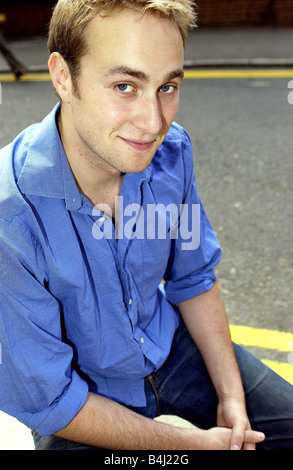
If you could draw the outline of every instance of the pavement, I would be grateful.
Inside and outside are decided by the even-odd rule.
[[[190,32],[185,53],[185,67],[193,68],[220,67],[293,67],[293,55],[292,51],[293,37],[293,27],[265,27],[231,28],[198,29]],[[47,49],[46,36],[9,41],[11,49],[16,55],[27,67],[30,72],[42,73],[48,71],[47,64],[49,55]],[[9,67],[0,55],[0,73],[9,72]]]
[[[259,67],[266,68],[293,67],[293,56],[292,52],[293,36],[293,28],[271,28],[267,27],[257,28],[245,28],[227,28],[199,29],[190,33],[186,48],[185,61],[185,68],[228,68]],[[47,63],[49,55],[47,50],[45,37],[33,37],[9,42],[12,50],[16,55],[26,66],[29,72],[36,73],[44,73],[48,72]],[[0,411],[0,450],[33,450],[33,444],[30,432],[26,427],[14,419]],[[9,73],[9,68],[0,55],[0,74]],[[169,423],[177,425],[187,425],[176,417],[168,417]]]

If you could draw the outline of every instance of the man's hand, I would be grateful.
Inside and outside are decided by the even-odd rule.
[[[230,450],[255,450],[255,445],[265,439],[264,433],[259,433],[251,430],[250,424],[246,414],[245,406],[243,400],[239,401],[233,398],[228,398],[218,403],[217,422],[218,426],[229,428],[231,431],[229,446]]]
[[[207,430],[209,431],[204,431],[206,434],[204,441],[206,442],[204,450],[231,450],[231,443],[233,431],[230,429],[222,427],[217,427]],[[243,437],[246,448],[242,450],[249,450],[255,448],[255,444],[262,442],[264,439],[264,435],[250,430],[245,431]]]

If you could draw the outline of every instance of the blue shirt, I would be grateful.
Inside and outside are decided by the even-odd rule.
[[[168,356],[174,334],[180,321],[176,303],[192,298],[210,289],[216,279],[214,268],[221,257],[221,250],[199,199],[193,169],[193,158],[190,140],[185,130],[174,122],[165,140],[158,150],[150,166],[143,172],[125,175],[120,195],[123,202],[123,226],[129,230],[110,237],[109,224],[78,189],[62,146],[56,123],[57,106],[42,122],[29,127],[0,152],[0,339],[1,353],[0,376],[0,409],[43,435],[50,435],[65,427],[84,405],[89,390],[126,405],[145,406],[144,378],[162,365]],[[200,207],[200,243],[183,249],[182,243],[188,241],[185,232],[180,232],[180,207],[194,207]],[[148,219],[140,216],[160,204],[164,208],[177,206],[179,217],[164,210],[166,229],[165,237],[157,228],[146,236],[141,233]]]

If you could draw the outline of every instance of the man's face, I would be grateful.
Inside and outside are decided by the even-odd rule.
[[[142,171],[149,165],[157,149],[162,143],[177,112],[179,101],[179,86],[183,77],[183,42],[178,28],[168,19],[158,18],[148,14],[138,20],[138,13],[132,10],[126,9],[110,17],[104,18],[98,16],[89,24],[87,33],[88,51],[81,61],[81,71],[78,80],[79,97],[71,94],[66,114],[75,149],[94,168],[106,167],[125,173]]]

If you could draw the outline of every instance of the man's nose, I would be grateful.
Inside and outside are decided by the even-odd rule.
[[[136,103],[137,105],[136,111],[133,120],[133,125],[138,129],[151,136],[155,136],[159,134],[163,126],[163,115],[161,103],[158,96],[148,96],[141,99]]]

